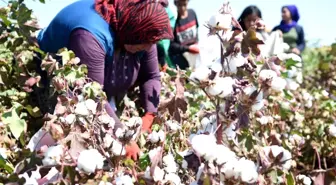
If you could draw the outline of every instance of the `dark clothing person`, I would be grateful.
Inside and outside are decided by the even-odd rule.
[[[187,11],[188,16],[182,19],[180,15],[179,14],[175,24],[174,33],[174,40],[171,41],[169,51],[169,55],[172,62],[175,66],[179,66],[180,69],[185,69],[189,67],[189,63],[183,55],[184,52],[188,52],[197,53],[200,51],[193,51],[194,48],[190,47],[191,46],[198,43],[198,28],[199,26],[196,14],[192,9],[188,9]]]

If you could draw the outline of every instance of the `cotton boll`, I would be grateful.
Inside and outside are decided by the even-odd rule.
[[[185,159],[184,161],[183,159],[181,167],[184,169],[187,169],[188,167],[188,163]]]
[[[201,134],[202,135],[197,135],[192,138],[191,143],[193,149],[199,156],[203,156],[207,154],[206,153],[213,150],[216,146],[216,139],[213,134],[209,135],[205,135]]]
[[[121,138],[125,137],[127,131],[126,127],[120,127],[122,128],[118,128],[115,133],[115,136],[119,138]]]
[[[96,114],[97,103],[93,100],[91,99],[89,99],[85,101],[85,104],[88,110],[91,111],[92,114]]]
[[[259,75],[259,79],[263,81],[270,80],[275,79],[273,78],[277,77],[277,75],[275,71],[271,70],[263,69],[265,70],[260,71]]]
[[[125,175],[117,177],[115,181],[116,185],[133,185],[133,181],[131,177],[128,175]]]
[[[248,160],[244,158],[241,158],[238,162],[236,167],[235,170],[236,174],[235,174],[237,179],[239,175],[241,179],[241,180],[247,183],[255,183],[258,179],[258,174],[256,170],[257,169],[253,161]]]
[[[254,105],[252,105],[251,109],[252,107],[252,112],[256,112],[260,110],[264,107],[264,101],[262,100],[257,101]]]
[[[227,137],[229,140],[235,140],[236,138],[235,126],[235,122],[232,122],[224,131],[224,133]]]
[[[133,117],[131,118],[130,118],[128,122],[125,123],[126,126],[131,128],[136,127],[140,127],[142,124],[142,118],[140,117]]]
[[[176,131],[177,131],[181,129],[182,128],[179,124],[179,123],[175,121],[170,120],[166,122],[166,125],[171,129],[169,130]]]
[[[210,69],[217,73],[221,72],[223,70],[223,66],[220,59],[218,59],[212,63]]]
[[[165,175],[165,181],[170,182],[171,182],[176,185],[180,185],[181,184],[181,180],[179,176],[174,173],[169,173]]]
[[[233,88],[234,80],[230,77],[223,77],[225,78],[218,77],[220,78],[216,78],[213,82],[214,84],[206,88],[207,93],[212,96],[218,96],[221,98],[227,97],[229,95],[233,93]]]
[[[77,164],[78,169],[82,170],[87,173],[94,173],[96,169],[102,169],[104,162],[104,157],[95,149],[91,149],[80,152],[78,159]]]
[[[287,78],[286,80],[287,82],[287,87],[289,90],[293,90],[293,91],[297,90],[300,86],[299,84],[292,79]]]
[[[75,114],[77,114],[83,116],[87,116],[89,115],[89,111],[85,104],[85,102],[79,102],[75,107]]]
[[[103,114],[99,116],[98,117],[98,121],[104,124],[108,124],[111,128],[114,128],[115,122],[115,120],[110,116],[106,113]]]
[[[76,115],[74,114],[70,114],[65,117],[65,122],[68,124],[73,124],[74,123],[76,119]]]
[[[148,136],[151,143],[156,143],[160,141],[163,141],[164,139],[164,133],[161,129],[159,132],[154,131]]]
[[[231,56],[228,61],[229,62],[224,62],[224,67],[225,71],[230,73],[235,74],[237,73],[237,68],[243,66],[247,61],[248,60],[241,55],[236,55],[238,56]]]
[[[0,148],[0,155],[3,159],[7,159],[7,153],[6,155],[7,151],[6,153],[7,150],[4,148]]]
[[[176,163],[173,155],[171,154],[167,154],[167,155],[163,157],[163,163],[164,163],[166,167],[165,166],[165,171],[169,173],[176,173],[176,172],[178,168],[177,164]]]
[[[113,155],[118,156],[122,156],[126,154],[126,150],[124,146],[123,147],[122,143],[116,140],[114,140],[112,144],[112,146],[111,150],[113,154]]]
[[[233,159],[236,159],[236,154],[233,152],[228,148],[223,145],[217,145],[216,148],[216,163],[219,165],[221,165],[228,162],[229,161]]]
[[[331,137],[336,137],[336,126],[333,124],[329,126],[328,129],[329,135],[333,136]]]
[[[153,161],[154,157],[159,153],[157,152],[160,152],[162,148],[160,147],[156,147],[158,148],[153,148],[155,149],[150,150],[148,154],[151,161]]]
[[[262,125],[267,125],[269,122],[269,117],[267,116],[262,116],[262,117],[255,119]]]
[[[225,164],[221,169],[221,172],[224,173],[225,177],[227,178],[231,178],[235,176],[236,175],[235,168],[238,162],[238,160],[237,159],[234,159],[230,160],[226,163]]]
[[[211,74],[211,70],[207,67],[203,66],[196,68],[194,72],[191,73],[190,78],[191,79],[194,81],[204,81],[208,79],[210,74]]]
[[[298,134],[294,134],[289,137],[289,141],[290,141],[292,145],[301,145],[305,143],[305,142],[304,138],[298,135]]]
[[[308,177],[304,175],[301,175],[301,174],[297,176],[296,179],[298,181],[302,183],[304,184],[302,185],[311,185],[312,183],[311,179]]]
[[[232,18],[231,14],[218,14],[211,16],[208,23],[210,27],[211,26],[213,28],[221,29],[226,30],[231,28],[232,22]]]
[[[104,148],[108,148],[112,145],[113,141],[115,141],[111,135],[108,134],[107,133],[103,139]]]
[[[165,174],[164,170],[163,170],[157,166],[156,166],[154,170],[153,179],[155,182],[162,181],[163,181],[164,175]]]
[[[273,79],[271,83],[271,88],[276,91],[279,91],[280,92],[284,90],[287,84],[287,81],[284,79],[280,77],[277,77]]]
[[[251,85],[248,86],[243,89],[244,94],[248,95],[246,96],[251,96],[253,92],[257,91],[257,88],[255,86]]]
[[[49,147],[45,153],[44,154],[44,160],[43,158],[42,162],[44,166],[57,165],[59,161],[60,163],[61,156],[62,156],[64,152],[63,151],[63,146],[61,145],[56,145],[58,146],[53,146]]]

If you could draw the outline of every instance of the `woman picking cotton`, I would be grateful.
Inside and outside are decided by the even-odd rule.
[[[264,24],[263,26],[262,19],[262,14],[259,8],[256,6],[251,5],[245,8],[238,20],[241,26],[244,31],[247,31],[250,27],[255,26],[257,27],[257,36],[264,41],[264,44],[259,46],[261,50],[262,55],[266,57],[269,56],[276,55],[284,52],[288,47],[287,45],[283,43],[283,38],[282,40],[281,32],[277,31],[273,31],[272,33],[269,33],[266,28]]]
[[[290,51],[298,55],[300,55],[305,48],[306,43],[305,45],[304,31],[302,27],[303,26],[298,25],[298,21],[300,17],[299,14],[297,7],[294,5],[289,5],[282,7],[282,20],[280,24],[281,25],[276,26],[273,30],[280,30],[283,34],[283,38],[285,43],[287,43],[290,47]]]
[[[66,47],[75,52],[76,56],[81,59],[81,64],[86,64],[88,68],[88,76],[93,80],[103,85],[105,91],[110,104],[107,104],[106,109],[109,115],[114,118],[117,124],[120,122],[115,112],[115,103],[121,100],[130,88],[138,82],[140,87],[140,93],[143,106],[146,112],[142,119],[142,131],[146,131],[150,132],[152,123],[158,106],[161,86],[156,44],[160,40],[173,38],[172,32],[168,16],[165,9],[169,2],[162,0],[157,1],[147,0],[81,0],[69,5],[59,12],[46,29],[42,30],[38,37],[38,42],[42,51],[54,53],[60,49]],[[139,153],[139,149],[135,142],[132,142],[126,149],[127,156],[136,159]]]

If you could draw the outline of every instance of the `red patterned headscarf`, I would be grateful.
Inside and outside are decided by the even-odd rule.
[[[95,0],[95,10],[108,22],[115,33],[118,44],[137,44],[154,43],[160,40],[165,39],[172,39],[173,37],[172,29],[171,28],[169,18],[165,10],[168,4],[168,0]]]

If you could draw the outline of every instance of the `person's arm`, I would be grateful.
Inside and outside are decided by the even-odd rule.
[[[297,26],[298,39],[297,42],[297,49],[299,49],[301,53],[302,53],[305,48],[306,45],[305,40],[304,31],[302,27],[301,26]]]
[[[104,77],[105,61],[105,57],[106,53],[101,45],[93,35],[89,32],[83,29],[77,29],[71,33],[69,41],[68,48],[74,52],[76,56],[80,58],[80,63],[87,65],[88,71],[88,77],[102,85],[104,85]],[[119,119],[112,108],[108,102],[105,107],[108,114],[115,120],[116,124],[120,123]]]
[[[158,62],[156,45],[153,45],[144,55],[141,60],[141,64],[138,78],[140,87],[140,97],[142,105],[146,112],[155,113],[157,112],[157,106],[158,108],[161,86],[160,75],[159,68],[157,64]]]
[[[196,24],[196,40],[198,44],[199,41],[199,35],[198,31],[199,25],[196,12],[195,11],[191,9],[191,10],[193,13],[195,18]]]
[[[174,39],[170,41],[170,43],[169,52],[173,54],[183,54],[181,53],[187,52],[189,51],[189,47],[187,46],[182,45],[178,42],[176,30],[176,26],[174,29]]]

